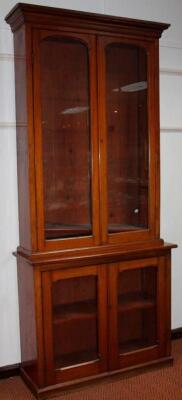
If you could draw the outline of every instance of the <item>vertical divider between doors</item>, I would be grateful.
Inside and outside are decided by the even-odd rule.
[[[106,84],[105,61],[104,54],[105,42],[105,38],[100,36],[97,40],[97,64],[98,86],[98,122],[99,144],[99,159],[100,167],[99,182],[100,204],[100,210],[101,238],[102,244],[107,244],[107,236],[108,218],[107,211],[108,207],[107,196],[107,153],[106,116]]]
[[[89,54],[90,70],[90,105],[91,111],[90,115],[91,121],[91,139],[92,163],[91,167],[92,171],[92,210],[93,226],[94,244],[100,244],[101,238],[100,210],[99,182],[99,151],[98,128],[99,123],[98,120],[98,109],[97,96],[98,86],[97,88],[98,83],[96,78],[97,76],[97,66],[96,62],[97,58],[97,46],[96,35],[90,39],[90,50]]]

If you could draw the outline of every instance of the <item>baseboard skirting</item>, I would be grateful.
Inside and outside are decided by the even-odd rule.
[[[0,367],[0,379],[4,379],[9,378],[11,377],[20,375],[20,369],[21,365],[19,364],[15,364],[13,365],[2,367]],[[182,327],[178,327],[180,328],[173,329],[171,332],[171,339],[173,340],[182,339]]]
[[[6,366],[4,367],[0,367],[0,379],[6,379],[11,377],[20,375],[20,364],[15,364],[13,365]]]
[[[182,327],[178,327],[180,328],[173,329],[171,332],[171,338],[172,340],[181,339],[182,337]]]

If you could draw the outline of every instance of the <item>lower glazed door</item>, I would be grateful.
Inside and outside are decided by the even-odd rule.
[[[106,274],[105,267],[101,265],[99,266],[76,268],[68,268],[43,273],[43,297],[44,329],[45,345],[46,379],[47,385],[85,377],[103,372],[107,369],[106,363],[107,359],[106,328],[107,324],[106,309],[107,305],[106,284]]]
[[[167,276],[168,266],[165,265],[165,257],[154,257],[149,259],[126,261],[128,262],[121,262],[112,266],[109,271],[109,322],[110,329],[109,333],[110,339],[110,370],[122,369],[139,364],[141,364],[167,356],[166,352],[168,337],[167,321],[169,321],[169,308],[170,297],[167,293]]]

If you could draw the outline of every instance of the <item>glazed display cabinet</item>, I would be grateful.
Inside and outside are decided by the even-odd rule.
[[[17,142],[19,209],[20,245],[17,250],[22,364],[21,369],[23,377],[37,396],[41,398],[72,385],[142,367],[171,361],[170,342],[170,324],[171,250],[174,245],[165,243],[160,237],[159,76],[159,39],[167,24],[65,10],[19,3],[5,18],[14,33],[16,91]]]

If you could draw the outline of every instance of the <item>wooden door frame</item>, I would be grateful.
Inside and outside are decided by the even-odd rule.
[[[74,248],[88,247],[100,244],[100,228],[99,205],[99,199],[98,195],[99,191],[99,179],[98,177],[99,171],[97,127],[98,122],[97,115],[97,91],[96,68],[96,40],[95,35],[83,34],[72,31],[67,32],[55,30],[44,30],[34,29],[33,33],[34,51],[33,61],[34,91],[34,131],[36,132],[35,137],[35,161],[36,191],[37,195],[36,197],[37,217],[38,223],[37,227],[38,241],[38,246],[39,250],[64,250]],[[54,36],[62,38],[69,37],[78,40],[86,45],[88,50],[89,72],[88,71],[89,83],[90,105],[90,137],[91,163],[90,167],[91,171],[91,207],[92,235],[88,236],[67,238],[46,240],[44,231],[45,223],[44,203],[43,192],[43,167],[42,162],[43,158],[42,147],[41,110],[40,81],[40,46],[41,40],[51,36]]]
[[[170,317],[170,298],[169,293],[170,271],[170,259],[166,265],[165,255],[160,257],[157,257],[121,262],[114,264],[109,268],[108,285],[108,295],[109,313],[108,317],[109,325],[109,369],[114,370],[126,368],[134,365],[143,363],[160,358],[168,356],[170,353],[170,325],[169,321]],[[156,267],[156,273],[157,284],[156,293],[156,307],[157,319],[156,326],[157,332],[156,343],[157,344],[120,355],[118,347],[118,316],[117,312],[118,308],[118,299],[117,295],[118,291],[118,276],[121,271],[144,268],[148,268],[149,267]]]
[[[160,195],[159,184],[160,186],[159,175],[160,162],[159,145],[159,84],[157,63],[153,63],[153,59],[158,59],[158,45],[154,39],[146,40],[110,35],[112,36],[100,36],[97,41],[98,67],[98,98],[99,138],[100,172],[100,179],[99,183],[100,191],[100,196],[101,236],[102,244],[113,244],[131,242],[135,242],[158,239],[160,234],[159,229]],[[149,147],[149,186],[148,205],[149,215],[148,228],[142,230],[142,228],[132,232],[108,233],[108,213],[107,164],[107,137],[106,108],[106,69],[105,50],[107,45],[113,43],[133,45],[145,49],[148,60],[147,64],[148,68],[147,77],[149,90],[148,91],[148,125]]]
[[[106,273],[105,265],[100,265],[98,266],[93,266],[77,268],[72,268],[60,270],[56,270],[51,272],[47,271],[42,273],[43,297],[44,332],[45,359],[46,379],[46,384],[49,385],[75,379],[98,374],[107,370],[107,296]],[[77,366],[62,368],[64,369],[55,370],[54,365],[53,344],[52,315],[52,305],[51,291],[52,283],[62,279],[67,279],[75,277],[83,277],[86,276],[98,276],[97,286],[98,300],[98,347],[100,359],[84,363]]]

